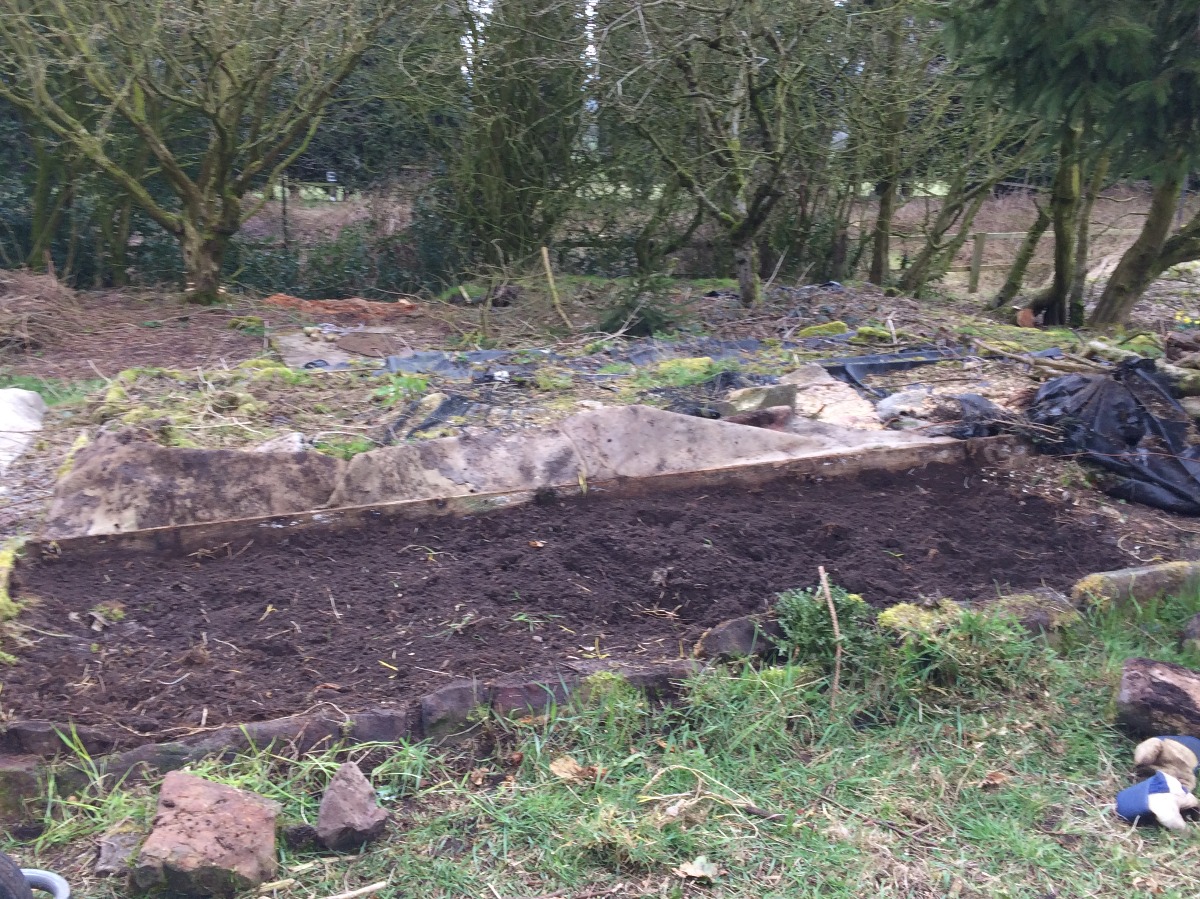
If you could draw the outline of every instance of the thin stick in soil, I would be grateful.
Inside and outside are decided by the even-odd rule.
[[[818,570],[823,591],[831,618],[835,641],[835,660],[833,677],[830,694],[830,706],[831,710],[835,708],[839,688],[842,657],[842,645],[839,622],[832,596],[827,574],[824,566],[819,566]]]

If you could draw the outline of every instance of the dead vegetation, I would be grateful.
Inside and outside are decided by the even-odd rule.
[[[40,350],[54,345],[63,334],[82,332],[84,328],[83,314],[73,291],[63,285],[52,275],[19,270],[0,270],[0,354],[10,350],[25,351]]]

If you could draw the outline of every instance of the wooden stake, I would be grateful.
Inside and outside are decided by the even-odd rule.
[[[830,696],[830,705],[832,711],[836,706],[836,701],[839,688],[842,657],[842,646],[839,622],[826,571],[823,566],[819,566],[819,576],[831,619],[835,638],[835,664]]]
[[[544,268],[547,278],[553,305],[557,313],[569,331],[573,331],[573,326],[562,307],[558,292],[556,288],[547,247],[543,246],[541,249],[541,254]]]

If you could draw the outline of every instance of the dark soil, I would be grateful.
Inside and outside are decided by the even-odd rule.
[[[298,535],[285,544],[182,559],[135,556],[44,562],[17,570],[17,596],[32,602],[19,619],[33,643],[3,675],[4,715],[100,726],[129,744],[210,726],[280,717],[327,701],[348,712],[371,705],[402,703],[462,675],[487,678],[519,670],[546,670],[568,658],[661,659],[687,654],[703,629],[731,617],[764,610],[778,590],[813,585],[823,564],[833,580],[880,606],[939,595],[968,601],[995,596],[999,588],[1067,587],[1082,574],[1118,566],[1121,556],[1101,520],[1077,521],[1043,499],[1006,492],[989,474],[960,466],[932,466],[901,473],[871,473],[852,479],[778,481],[760,489],[726,487],[635,498],[558,499],[481,517],[386,523],[371,532]]]

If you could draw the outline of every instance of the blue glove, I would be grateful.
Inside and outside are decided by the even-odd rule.
[[[1196,808],[1200,803],[1174,776],[1159,772],[1152,777],[1119,792],[1116,798],[1116,814],[1130,823],[1155,823],[1173,830],[1181,830],[1186,828],[1182,815],[1183,810]]]

